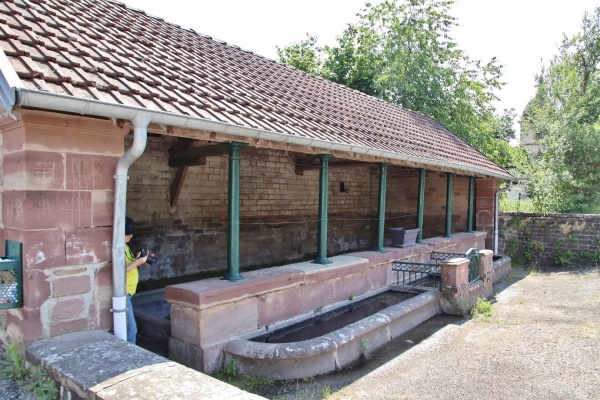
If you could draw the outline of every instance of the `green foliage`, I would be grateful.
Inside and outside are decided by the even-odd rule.
[[[53,400],[58,398],[59,392],[55,381],[47,375],[46,371],[40,366],[35,367],[30,376],[30,382],[24,387],[28,390],[32,392],[37,396],[39,400]]]
[[[517,215],[510,220],[507,224],[507,228],[513,229],[516,233],[506,241],[506,253],[511,258],[513,265],[520,266],[529,265],[536,255],[542,253],[547,249],[543,242],[534,239],[532,229],[526,217]]]
[[[493,102],[497,99],[496,92],[502,88],[502,67],[495,58],[485,62],[470,59],[450,36],[451,29],[458,24],[456,20],[449,12],[455,0],[388,0],[376,5],[368,3],[358,16],[358,22],[349,25],[337,38],[337,45],[329,47],[317,47],[315,37],[309,35],[307,40],[277,49],[280,61],[365,93],[422,113],[435,119],[503,167],[514,168],[513,158],[521,151],[510,147],[508,140],[516,136],[511,124],[515,117],[514,110],[505,110],[499,116]]]
[[[331,390],[329,386],[324,386],[322,389],[322,395],[325,400],[331,396]]]
[[[368,351],[368,339],[366,338],[362,338],[361,341],[361,351],[364,356]]]
[[[228,382],[232,379],[236,378],[238,374],[237,371],[237,365],[236,361],[232,359],[228,365],[221,369],[218,373],[219,376],[221,376],[225,377],[228,381]]]
[[[281,48],[277,46],[277,53],[278,57],[281,61],[298,69],[315,75],[320,75],[322,68],[322,49],[316,46],[317,38],[307,34],[307,39],[291,45]]]
[[[555,265],[560,267],[564,267],[573,266],[572,264],[574,259],[574,253],[570,250],[566,248],[564,243],[557,243],[554,247],[553,256],[553,260]]]
[[[537,89],[535,97],[526,108],[523,123],[523,131],[532,135],[539,147],[520,168],[527,177],[529,195],[540,210],[546,212],[577,213],[600,213],[600,6],[593,13],[584,15],[581,31],[571,38],[564,38],[558,52],[537,77]]]
[[[508,200],[506,195],[502,194],[499,200],[500,211],[505,212],[532,212],[530,213],[537,212],[531,199],[518,200],[510,201]]]
[[[273,386],[274,382],[272,379],[268,378],[243,376],[238,373],[238,367],[235,360],[231,360],[229,364],[217,372],[215,378],[228,383],[239,388],[252,393],[261,394],[262,391]]]
[[[490,301],[484,298],[481,297],[477,298],[474,306],[471,310],[471,315],[473,318],[477,318],[481,316],[491,317],[492,313],[492,305]]]
[[[24,384],[24,388],[33,393],[41,400],[53,400],[58,398],[58,389],[55,381],[47,375],[43,367],[39,366],[35,367],[31,372],[26,368],[24,354],[22,350],[14,344],[11,344],[6,347],[6,354],[7,358],[3,363],[0,371],[8,377],[20,384]]]
[[[450,303],[454,309],[454,312],[458,315],[463,316],[467,314],[468,309],[468,305],[466,299],[460,296],[454,295],[456,294],[448,290],[443,290],[442,293],[444,299]]]
[[[27,377],[29,373],[25,365],[25,361],[23,352],[14,344],[9,344],[6,349],[7,360],[5,360],[0,371],[10,378],[18,381],[22,381]]]

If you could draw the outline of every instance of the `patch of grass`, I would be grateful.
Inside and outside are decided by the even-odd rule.
[[[448,290],[443,290],[442,294],[446,300],[452,305],[457,315],[462,316],[466,315],[468,310],[468,305],[466,299],[460,296],[455,297],[454,293]]]
[[[361,341],[361,351],[363,355],[366,355],[368,351],[368,339],[366,338],[362,338]]]
[[[331,396],[331,390],[329,386],[324,386],[322,389],[322,395],[325,400]]]
[[[54,400],[58,398],[59,391],[56,383],[46,372],[42,366],[37,366],[30,371],[25,364],[24,352],[17,345],[11,344],[6,347],[6,360],[3,361],[0,368],[0,372],[34,394],[40,400]]]
[[[262,391],[270,388],[274,385],[274,381],[269,378],[243,376],[238,373],[238,367],[236,361],[231,359],[230,363],[220,370],[214,375],[215,378],[249,392],[260,395]]]
[[[6,352],[7,360],[5,360],[0,371],[10,378],[17,381],[21,382],[29,376],[29,372],[25,366],[25,361],[23,352],[14,344],[7,345]]]
[[[24,386],[25,388],[33,393],[37,396],[39,400],[53,400],[58,398],[59,392],[56,383],[53,379],[49,377],[45,370],[41,366],[37,366],[31,373],[30,378],[30,382]]]
[[[492,305],[490,301],[484,298],[480,297],[477,298],[474,306],[471,310],[471,315],[474,319],[482,316],[487,317],[492,317]]]

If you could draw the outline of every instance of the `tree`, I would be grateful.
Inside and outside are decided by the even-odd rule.
[[[456,19],[449,14],[454,0],[387,0],[378,5],[367,5],[358,16],[358,22],[349,25],[337,39],[337,45],[323,48],[316,46],[316,42],[292,44],[279,53],[280,61],[291,64],[302,69],[294,55],[297,48],[310,48],[309,54],[321,54],[322,58],[318,68],[313,68],[311,62],[305,70],[349,87],[427,115],[437,120],[495,161],[505,167],[510,167],[511,151],[507,141],[516,135],[512,127],[514,110],[505,110],[504,115],[497,118],[493,102],[498,99],[494,93],[504,85],[501,81],[502,68],[495,58],[486,63],[472,60],[460,49],[450,36],[450,31],[456,24]]]
[[[524,131],[531,132],[540,147],[538,153],[531,155],[528,162],[524,167],[529,183],[528,191],[539,210],[558,212],[599,213],[600,207],[600,6],[591,14],[584,14],[581,32],[570,38],[564,37],[558,52],[537,77],[537,86],[536,95],[525,110],[523,127]]]

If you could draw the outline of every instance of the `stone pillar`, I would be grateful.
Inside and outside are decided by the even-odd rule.
[[[484,284],[483,292],[478,294],[479,297],[490,297],[493,293],[493,277],[494,273],[493,262],[493,250],[484,249],[479,251],[480,259],[480,277]]]
[[[3,237],[23,243],[23,308],[2,311],[6,317],[6,326],[0,334],[6,339],[28,345],[38,340],[71,332],[92,329],[112,329],[111,306],[112,283],[111,274],[111,252],[114,182],[113,177],[118,159],[124,152],[124,139],[129,127],[117,127],[110,121],[30,110],[16,110],[17,121],[7,118],[0,120],[3,152],[2,164],[3,180],[2,202],[3,212]]]
[[[471,307],[469,304],[469,288],[468,275],[469,259],[463,258],[454,258],[441,263],[442,296],[441,307],[443,312],[447,314],[458,315],[464,315]]]

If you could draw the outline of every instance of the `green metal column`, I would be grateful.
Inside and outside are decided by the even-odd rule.
[[[321,154],[316,156],[318,156],[320,160],[320,171],[319,194],[319,216],[317,253],[317,257],[314,262],[320,264],[328,264],[332,262],[327,257],[327,236],[328,214],[328,162],[332,155],[325,154]]]
[[[417,213],[417,226],[419,230],[416,242],[419,243],[423,243],[422,237],[423,233],[423,227],[424,207],[425,189],[426,169],[420,169],[419,172],[418,202]]]
[[[378,221],[377,240],[377,244],[375,250],[381,253],[386,253],[384,246],[384,236],[385,220],[386,208],[385,204],[386,200],[386,191],[387,171],[388,163],[379,163],[379,191],[378,214]]]
[[[454,173],[447,173],[447,186],[446,209],[446,213],[445,230],[444,237],[451,237],[451,227],[452,207],[453,183],[453,179]]]
[[[240,156],[241,148],[247,145],[243,143],[233,142],[228,144],[229,150],[228,193],[228,220],[227,243],[228,260],[227,261],[227,272],[224,279],[231,281],[238,281],[245,278],[239,273],[240,261],[239,253],[240,249],[240,213],[239,206],[240,184]]]
[[[469,180],[469,189],[468,210],[467,233],[473,233],[474,209],[475,186],[475,177],[470,175]]]

